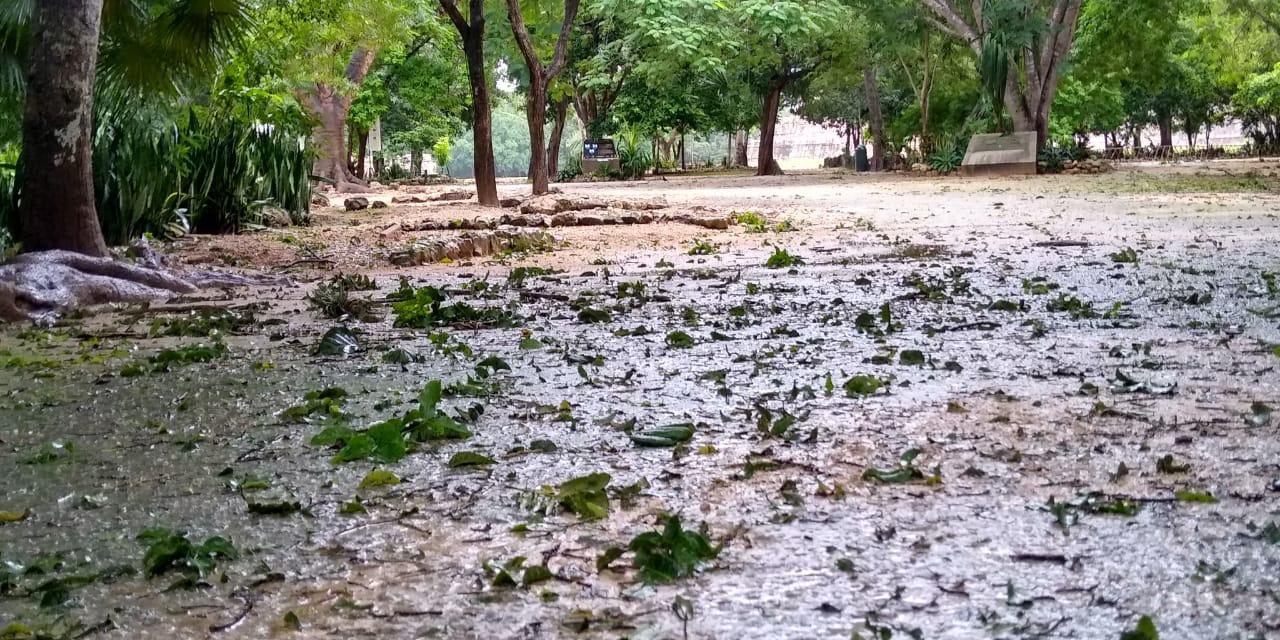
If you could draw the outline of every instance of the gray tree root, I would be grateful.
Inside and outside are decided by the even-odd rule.
[[[106,303],[143,302],[169,299],[177,295],[194,293],[204,287],[237,286],[272,283],[263,279],[218,272],[201,272],[179,273],[165,267],[162,258],[148,247],[142,246],[141,265],[111,258],[99,258],[66,251],[50,251],[22,254],[0,265],[0,320],[11,321],[36,320],[53,317],[68,310]]]

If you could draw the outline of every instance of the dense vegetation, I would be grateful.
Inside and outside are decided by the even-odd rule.
[[[771,141],[780,110],[838,130],[849,146],[873,142],[875,168],[884,168],[904,146],[919,160],[949,165],[972,133],[1014,128],[1038,131],[1043,153],[1054,148],[1078,152],[1097,136],[1111,149],[1152,155],[1177,147],[1206,150],[1211,130],[1230,121],[1241,124],[1253,153],[1276,148],[1280,134],[1280,2],[1265,0],[988,0],[973,4],[936,0],[732,0],[589,0],[505,2],[304,0],[300,1],[89,0],[78,10],[102,12],[93,66],[92,205],[110,244],[146,233],[227,232],[257,223],[266,206],[284,208],[296,221],[306,218],[311,177],[357,191],[371,179],[402,179],[432,170],[477,180],[482,204],[497,204],[488,194],[493,177],[539,173],[553,180],[577,173],[577,148],[584,137],[614,136],[631,152],[621,177],[689,164],[689,146],[701,140],[694,164],[754,165],[761,174],[776,172]],[[36,2],[16,2],[0,10],[0,220],[8,238],[40,235],[20,228],[23,185],[44,174],[45,156],[23,146],[23,109],[41,52],[54,34],[36,30]],[[375,124],[381,124],[381,151],[366,154]],[[747,158],[747,135],[760,136],[759,157]]]

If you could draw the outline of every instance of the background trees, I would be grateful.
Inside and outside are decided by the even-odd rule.
[[[953,158],[972,134],[1011,128],[1035,130],[1042,146],[1121,149],[1205,149],[1219,126],[1240,124],[1255,151],[1280,147],[1280,2],[1269,0],[495,0],[361,0],[109,0],[61,1],[0,4],[0,189],[0,227],[17,233],[27,249],[59,247],[95,254],[144,232],[231,231],[263,221],[263,206],[282,207],[296,220],[305,220],[311,173],[345,190],[366,189],[363,177],[420,174],[427,157],[447,158],[447,170],[475,178],[479,202],[497,206],[496,175],[531,175],[535,193],[545,192],[563,160],[571,176],[581,137],[613,136],[627,143],[630,176],[654,166],[684,168],[692,146],[729,164],[746,165],[748,131],[759,135],[758,174],[776,173],[773,136],[782,108],[839,131],[848,147],[869,141],[878,154],[905,148],[918,162],[936,154]],[[381,121],[383,151],[366,166],[369,129]],[[305,149],[295,143],[302,131],[309,133]]]

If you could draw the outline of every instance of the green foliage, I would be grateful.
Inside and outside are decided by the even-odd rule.
[[[640,447],[662,448],[667,447],[673,447],[691,440],[696,430],[693,424],[675,424],[632,433],[630,437],[633,443]]]
[[[623,178],[638,179],[643,177],[652,166],[652,160],[646,145],[635,128],[627,127],[621,133],[616,143],[620,163],[622,170]]]
[[[667,516],[662,530],[640,534],[629,543],[627,549],[635,554],[634,564],[642,580],[648,584],[661,584],[692,576],[700,564],[716,559],[722,549],[722,545],[713,545],[707,536],[706,530],[695,532],[685,530],[678,515]]]
[[[770,269],[786,269],[804,265],[805,261],[800,257],[791,254],[783,248],[779,247],[775,247],[774,251],[766,261],[765,266]]]
[[[923,482],[931,485],[941,483],[941,479],[937,472],[929,474],[915,466],[914,462],[920,453],[919,449],[909,449],[900,456],[898,467],[890,469],[867,468],[864,472],[861,479],[884,484],[903,484],[917,482]]]
[[[218,536],[207,538],[198,545],[189,540],[184,533],[162,528],[151,528],[138,535],[137,540],[146,547],[143,562],[144,575],[150,579],[173,571],[182,574],[184,585],[192,585],[210,575],[216,568],[219,562],[237,560],[238,552],[228,539]]]
[[[556,502],[565,509],[577,515],[584,520],[593,520],[606,518],[609,514],[610,504],[606,489],[611,481],[611,475],[604,473],[595,473],[569,480],[556,487],[555,498]]]
[[[1158,631],[1152,619],[1147,616],[1143,616],[1137,623],[1134,629],[1121,634],[1120,640],[1159,640],[1159,636]]]
[[[393,303],[394,326],[400,328],[415,328],[420,329],[458,325],[496,327],[507,327],[515,325],[519,318],[505,309],[494,307],[477,308],[465,303],[444,304],[449,296],[438,288],[428,286],[415,289],[410,288],[397,293],[398,302]]]

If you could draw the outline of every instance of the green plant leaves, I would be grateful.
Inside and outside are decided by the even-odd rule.
[[[136,538],[146,546],[143,561],[144,575],[149,578],[158,576],[172,571],[181,573],[193,583],[198,578],[204,578],[212,572],[220,561],[235,560],[239,553],[228,539],[216,536],[208,538],[197,546],[182,533],[163,528],[152,528],[143,532]]]
[[[1120,640],[1159,640],[1159,636],[1158,631],[1152,619],[1147,616],[1143,616],[1137,623],[1134,629],[1121,634]]]
[[[786,269],[804,265],[805,261],[800,257],[791,254],[781,247],[776,247],[765,263],[765,267],[771,269]]]
[[[684,530],[679,516],[674,515],[666,518],[662,531],[648,532],[638,535],[628,544],[627,549],[634,553],[634,565],[643,581],[648,584],[665,583],[692,576],[699,565],[717,558],[723,547],[711,543],[704,532],[692,532]],[[603,566],[609,566],[607,561]]]
[[[359,490],[364,490],[394,486],[400,484],[401,478],[394,473],[383,469],[374,469],[367,473],[358,485]]]
[[[855,375],[845,382],[843,387],[848,397],[862,397],[872,395],[878,391],[883,385],[880,379],[870,375]]]
[[[454,454],[449,460],[447,464],[448,468],[460,468],[484,466],[491,465],[497,463],[494,459],[488,456],[477,452],[463,451]]]
[[[651,429],[641,432],[631,434],[630,439],[639,447],[673,447],[681,443],[686,442],[692,438],[696,430],[693,424],[675,424]]]
[[[561,484],[557,488],[555,498],[562,507],[585,520],[601,519],[608,516],[610,505],[606,490],[612,478],[608,473],[594,473],[589,475],[572,479]]]

